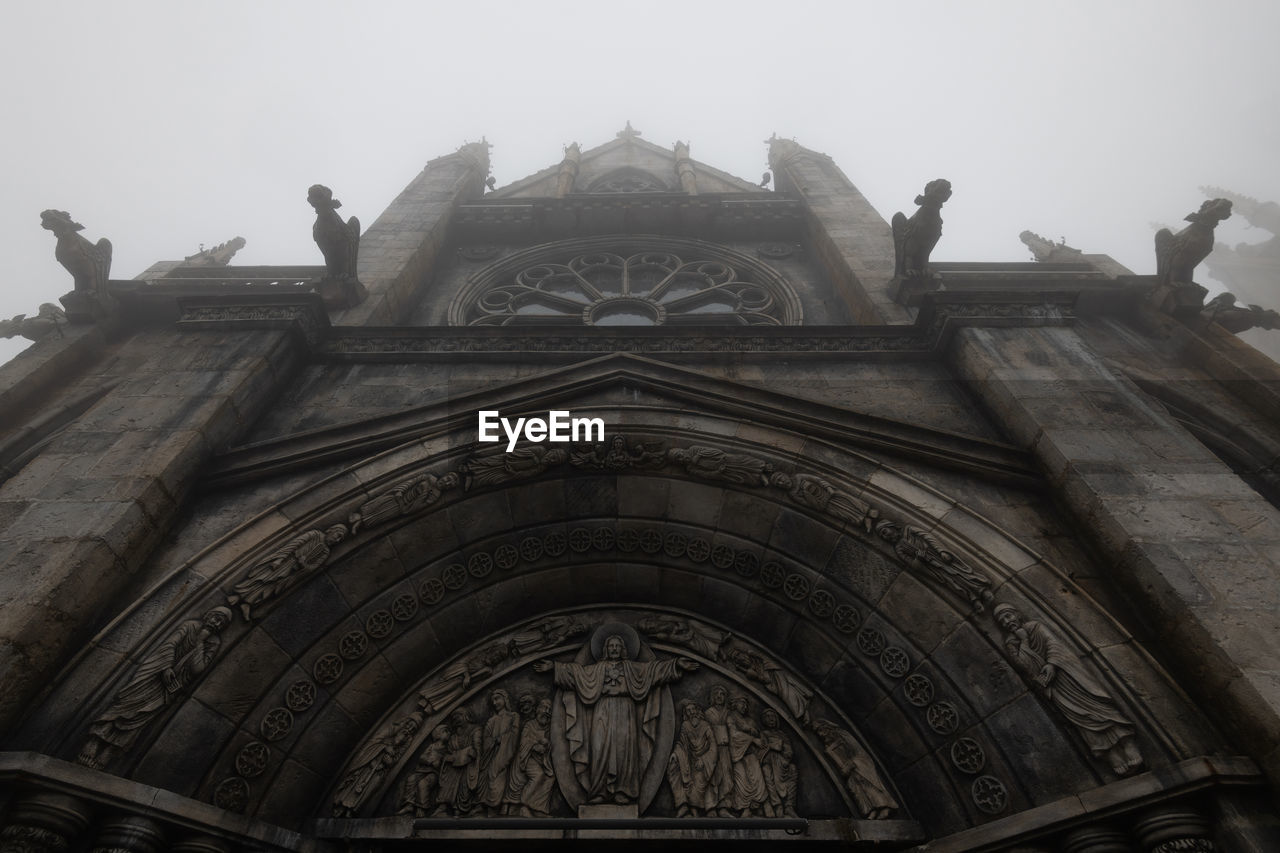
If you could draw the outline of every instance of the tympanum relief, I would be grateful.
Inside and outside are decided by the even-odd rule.
[[[356,752],[333,795],[333,815],[403,814],[420,817],[624,815],[734,817],[781,817],[848,814],[877,820],[897,814],[900,807],[869,753],[847,724],[832,721],[839,713],[762,650],[724,630],[672,614],[610,611],[546,617],[485,644],[437,673],[417,693],[414,710],[385,722]],[[821,702],[823,719],[811,719],[810,706]]]

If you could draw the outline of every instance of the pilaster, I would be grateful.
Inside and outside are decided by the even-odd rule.
[[[137,575],[183,502],[205,460],[255,420],[289,380],[301,350],[296,337],[285,330],[267,329],[219,334],[155,328],[137,333],[111,349],[112,360],[83,371],[61,373],[59,390],[90,401],[71,418],[49,418],[53,404],[30,405],[16,433],[33,432],[29,448],[0,485],[0,673],[4,673],[0,701],[0,732],[11,727],[61,665],[119,609],[121,594],[144,581]]]
[[[1280,781],[1280,678],[1274,664],[1280,657],[1280,513],[1130,382],[1113,374],[1070,328],[967,328],[959,330],[949,349],[952,363],[1015,443],[1025,446],[1038,457],[1060,502],[1072,512],[1109,563],[1114,584],[1124,593],[1179,679],[1241,749],[1247,749],[1274,781]]]
[[[446,236],[455,206],[460,202],[481,197],[489,169],[488,144],[483,142],[464,145],[458,152],[432,160],[365,232],[361,239],[357,275],[369,294],[361,304],[334,314],[334,323],[341,325],[397,325],[406,320],[423,287],[428,284],[446,242]]]
[[[775,139],[771,141],[769,158],[777,191],[794,195],[802,200],[808,211],[807,236],[856,324],[909,323],[912,317],[906,308],[894,302],[888,289],[894,272],[894,247],[889,225],[827,155],[812,151],[791,141]]]

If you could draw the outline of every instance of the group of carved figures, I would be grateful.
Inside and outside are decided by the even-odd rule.
[[[476,723],[467,708],[454,709],[447,722],[436,726],[417,755],[402,783],[396,813],[417,816],[459,816],[477,813],[488,815],[548,816],[551,811],[555,777],[550,754],[551,699],[547,696],[523,693],[513,703],[506,689],[496,689],[489,694],[490,714],[482,725]],[[340,791],[334,807],[341,812],[349,808]]]
[[[678,817],[695,816],[748,817],[796,817],[797,773],[791,741],[781,728],[777,712],[767,707],[762,713],[759,726],[751,717],[747,697],[738,694],[729,699],[725,686],[713,687],[706,707],[686,698],[679,705],[680,729],[665,771]]]
[[[399,791],[396,813],[419,817],[496,816],[549,816],[555,807],[555,771],[551,758],[551,697],[521,693],[513,703],[507,690],[499,688],[489,693],[490,715],[480,724],[466,707],[456,708],[445,722],[436,726],[410,764]],[[665,772],[678,816],[788,817],[796,815],[797,774],[792,743],[773,708],[764,708],[758,724],[751,716],[747,699],[719,685],[712,687],[706,707],[689,698],[679,703],[680,726]],[[423,715],[416,712],[364,746],[335,797],[335,815],[348,817],[378,785],[422,724]],[[821,720],[816,728],[827,752],[868,818],[885,817],[896,807],[866,752],[840,726]],[[604,728],[625,754],[631,747],[623,719],[610,719]],[[635,792],[614,775],[613,797],[627,802]],[[602,779],[610,774],[603,759],[600,764]],[[600,750],[609,750],[602,739],[595,746]]]
[[[747,697],[715,682],[707,690],[707,705],[688,698],[679,703],[669,752],[660,752],[659,721],[668,706],[666,688],[700,666],[686,657],[660,657],[646,650],[634,628],[615,621],[596,626],[575,661],[541,659],[532,664],[533,671],[550,675],[556,694],[500,688],[487,692],[488,715],[481,722],[466,705],[456,705],[479,680],[489,678],[502,660],[554,648],[591,631],[591,624],[576,616],[553,616],[490,643],[444,670],[418,695],[418,710],[388,724],[359,751],[334,796],[335,816],[353,816],[380,787],[429,717],[439,721],[410,760],[400,786],[396,812],[417,817],[508,816],[540,817],[562,809],[558,789],[569,807],[598,804],[645,809],[660,781],[667,781],[677,816],[787,817],[796,815],[798,774],[793,743],[779,711],[765,706],[756,720]],[[810,730],[863,818],[886,818],[898,807],[868,753],[844,727],[828,720],[809,721],[810,691],[777,664],[743,648],[729,646],[731,635],[694,621],[654,614],[637,621],[640,630],[721,662],[729,661],[785,701],[794,721]],[[553,741],[564,743],[566,778],[557,778]]]

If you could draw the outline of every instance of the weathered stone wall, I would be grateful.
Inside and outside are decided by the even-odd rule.
[[[837,294],[844,300],[855,323],[868,324],[910,322],[908,310],[892,300],[888,285],[894,274],[894,248],[889,225],[828,156],[794,145],[777,149],[784,153],[773,160],[776,188],[781,192],[799,195],[809,210],[808,242],[833,281]]]
[[[0,694],[0,730],[10,726],[62,664],[75,651],[137,591],[136,575],[191,489],[202,462],[251,424],[294,371],[299,350],[286,332],[248,332],[219,335],[191,335],[161,330],[140,333],[101,351],[93,367],[64,371],[47,380],[57,388],[49,401],[30,400],[23,413],[34,422],[61,400],[110,389],[61,430],[54,429],[43,446],[0,486],[0,671],[5,672],[5,688]],[[33,347],[32,358],[44,358],[44,351]]]
[[[956,336],[953,352],[958,371],[1014,439],[1037,454],[1059,499],[1110,562],[1114,585],[1128,597],[1186,686],[1268,769],[1273,779],[1280,778],[1280,686],[1275,669],[1280,656],[1280,575],[1275,556],[1280,548],[1280,512],[1238,477],[1131,382],[1117,377],[1070,329],[964,329]]]
[[[334,322],[347,325],[392,325],[406,320],[420,291],[431,279],[446,243],[450,221],[454,208],[459,202],[483,194],[483,183],[488,171],[488,152],[484,144],[472,143],[454,154],[432,160],[361,236],[358,263],[358,277],[369,293],[361,304],[337,313]]]

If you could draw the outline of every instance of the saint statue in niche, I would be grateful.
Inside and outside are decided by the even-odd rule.
[[[659,659],[640,640],[634,629],[622,623],[607,623],[598,628],[573,662],[565,663],[545,659],[534,664],[536,672],[551,672],[558,689],[552,721],[553,757],[561,790],[571,807],[600,804],[635,805],[638,812],[644,811],[662,780],[672,745],[676,722],[669,690],[665,687],[699,665],[684,657]]]

